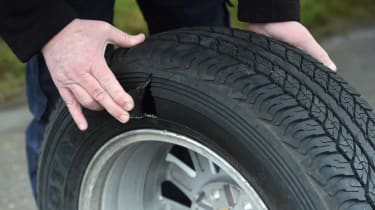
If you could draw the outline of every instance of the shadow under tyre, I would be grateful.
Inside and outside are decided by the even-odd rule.
[[[375,115],[366,101],[339,76],[306,54],[288,45],[254,33],[222,28],[191,28],[162,33],[151,37],[144,43],[129,50],[117,49],[108,58],[108,63],[125,89],[129,91],[145,84],[136,102],[137,115],[125,124],[121,124],[105,112],[84,111],[89,123],[89,129],[83,133],[78,130],[63,103],[59,103],[50,120],[41,157],[38,184],[40,210],[257,210],[271,209],[276,210],[369,210],[375,207],[375,177],[374,173],[375,153]]]

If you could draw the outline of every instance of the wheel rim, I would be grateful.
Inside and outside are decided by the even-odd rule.
[[[79,210],[117,210],[128,209],[151,210],[214,210],[218,209],[229,210],[266,210],[266,206],[255,190],[237,170],[221,157],[210,149],[188,137],[164,130],[146,129],[140,129],[123,133],[113,138],[103,146],[95,155],[89,164],[82,181],[79,202]]]

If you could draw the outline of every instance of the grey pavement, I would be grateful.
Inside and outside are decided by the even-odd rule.
[[[370,104],[375,108],[375,27],[370,29],[354,32],[344,35],[331,38],[323,41],[322,44],[325,47],[332,58],[336,63],[338,67],[338,73],[344,77],[351,85],[357,89]]]
[[[24,134],[27,124],[30,120],[31,116],[28,111],[26,105],[19,106],[0,110],[0,206],[0,210],[36,210],[31,193],[27,172],[25,153]],[[375,105],[375,28],[371,29],[358,31],[324,40],[322,43],[338,66],[338,70],[341,75],[349,81],[351,85],[355,87],[374,108]]]
[[[24,132],[27,125],[31,118],[26,105],[22,105],[11,108],[8,108],[0,111],[0,187],[0,210],[36,210],[35,204],[32,197],[27,171],[24,138]]]

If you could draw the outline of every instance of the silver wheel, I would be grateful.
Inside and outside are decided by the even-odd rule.
[[[148,129],[141,129],[126,132],[113,138],[98,151],[91,161],[85,173],[81,187],[79,203],[79,210],[121,210],[125,209],[144,210],[214,210],[218,209],[243,210],[260,210],[267,209],[261,198],[240,173],[225,160],[210,149],[188,137],[167,131]]]

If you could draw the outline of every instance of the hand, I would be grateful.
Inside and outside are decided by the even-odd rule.
[[[42,51],[52,78],[59,92],[75,122],[81,130],[87,129],[88,125],[80,105],[92,110],[97,110],[106,109],[110,114],[121,122],[126,123],[129,119],[129,112],[134,106],[133,99],[123,89],[105,62],[104,55],[107,44],[113,44],[122,47],[131,47],[144,41],[145,37],[143,34],[132,36],[125,33],[105,22],[99,21],[85,20],[75,19],[56,35],[43,47]]]
[[[311,34],[301,23],[294,21],[286,21],[288,22],[264,23],[251,23],[249,26],[249,30],[271,37],[290,44],[306,52],[317,59],[328,67],[335,71],[336,71],[337,67],[330,58],[326,51],[321,47]]]

